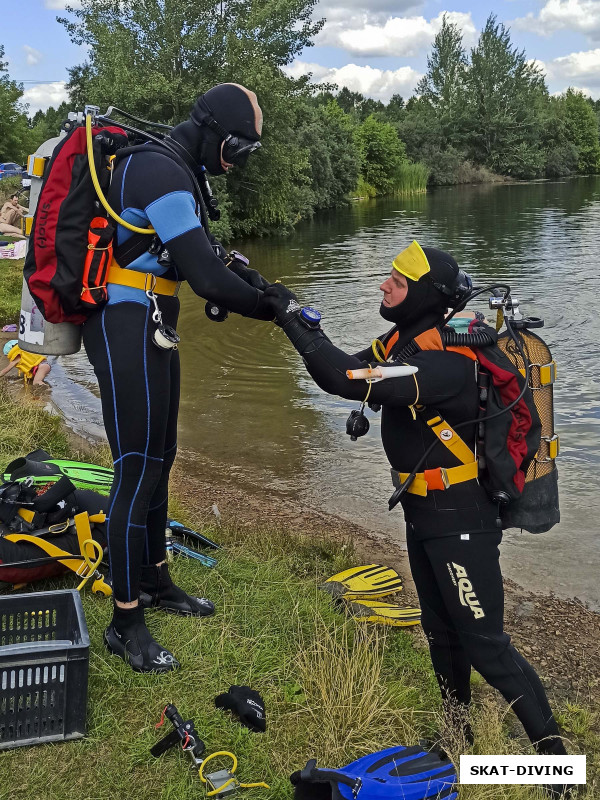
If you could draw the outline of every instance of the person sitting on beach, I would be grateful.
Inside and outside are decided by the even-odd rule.
[[[0,212],[0,233],[6,235],[16,238],[24,239],[25,237],[22,233],[20,226],[20,220],[29,210],[18,203],[18,194],[15,193],[4,203]]]
[[[457,306],[470,283],[451,254],[414,242],[394,259],[389,277],[380,286],[383,296],[379,314],[394,327],[365,350],[352,356],[335,346],[320,328],[320,315],[315,309],[301,308],[294,293],[278,282],[264,289],[279,325],[301,355],[313,380],[326,392],[352,400],[368,402],[382,407],[381,435],[387,458],[402,483],[436,438],[440,440],[401,500],[405,517],[408,554],[422,612],[422,624],[450,724],[471,744],[473,739],[469,718],[471,668],[475,668],[512,706],[538,754],[563,755],[566,751],[542,684],[533,667],[517,652],[504,628],[504,592],[498,552],[503,533],[498,508],[477,478],[477,460],[459,456],[475,452],[477,424],[462,427],[460,437],[451,429],[479,416],[479,395],[472,353],[447,350],[440,337],[448,307]],[[419,368],[416,373],[369,383],[351,379],[346,373],[388,361]],[[564,796],[569,787],[547,786],[551,796]],[[441,444],[454,438],[453,448]]]
[[[52,369],[45,356],[24,351],[19,347],[17,340],[10,340],[4,345],[3,349],[4,355],[9,359],[9,365],[0,371],[1,378],[15,368],[21,373],[26,383],[32,381],[33,385],[41,385],[45,383],[45,378]]]

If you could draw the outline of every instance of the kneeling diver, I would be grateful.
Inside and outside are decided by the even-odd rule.
[[[503,626],[504,596],[498,549],[502,536],[497,507],[473,474],[456,467],[457,460],[449,448],[437,446],[424,463],[425,491],[410,490],[402,496],[409,559],[422,610],[422,626],[428,638],[432,662],[447,710],[461,720],[466,738],[473,739],[468,720],[472,666],[510,702],[539,754],[566,754],[565,749],[543,687],[533,667],[517,652]],[[479,397],[473,362],[463,354],[444,349],[425,349],[399,361],[418,368],[418,373],[371,383],[368,402],[382,406],[381,432],[384,449],[393,469],[406,476],[435,440],[436,433],[415,407],[431,409],[452,427],[478,417]],[[441,330],[447,308],[457,304],[469,281],[452,256],[437,249],[413,244],[396,258],[390,276],[379,286],[384,295],[379,314],[395,326],[381,339],[382,353],[392,361],[414,337]],[[356,401],[365,400],[365,382],[348,379],[346,372],[363,368],[374,362],[372,346],[352,356],[332,344],[320,327],[320,314],[313,309],[300,308],[295,295],[281,283],[266,288],[264,298],[270,302],[277,321],[304,360],[308,372],[323,391]],[[475,448],[476,424],[461,429],[461,437],[471,450]],[[464,576],[472,586],[468,603],[463,596]],[[560,795],[565,787],[548,787],[549,791]],[[442,482],[433,478],[440,474],[451,477]]]

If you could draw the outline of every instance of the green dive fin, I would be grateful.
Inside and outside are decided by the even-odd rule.
[[[35,451],[26,457],[16,459],[7,466],[3,477],[4,481],[19,481],[29,478],[33,478],[33,485],[42,485],[55,482],[64,476],[68,477],[78,489],[92,490],[105,495],[109,494],[114,475],[113,470],[91,464],[68,460],[48,459],[39,460],[40,456],[49,456],[45,451]]]
[[[388,596],[402,590],[402,580],[398,573],[392,568],[375,564],[371,564],[351,568],[336,574],[319,587],[331,594],[334,598],[355,599],[375,599]]]
[[[368,622],[387,625],[403,627],[416,625],[420,623],[421,619],[421,612],[419,608],[406,607],[402,607],[397,604],[390,604],[378,601],[368,600],[352,601],[346,603],[347,607],[352,615],[360,622]]]

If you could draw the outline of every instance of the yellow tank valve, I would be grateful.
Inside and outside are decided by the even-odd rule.
[[[44,157],[37,156],[34,154],[28,156],[27,165],[27,173],[33,177],[42,178],[44,174],[46,164],[48,159]]]
[[[32,228],[33,220],[33,215],[28,215],[22,217],[20,221],[22,234],[26,236],[30,236]]]

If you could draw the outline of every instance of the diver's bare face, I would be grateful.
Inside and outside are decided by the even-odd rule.
[[[403,302],[407,295],[408,291],[408,285],[406,277],[401,274],[394,268],[392,268],[390,276],[381,284],[380,289],[384,294],[382,304],[387,307],[393,307],[398,305]]]
[[[224,140],[221,145],[221,166],[225,173],[226,172],[234,165],[227,162],[225,161],[223,157],[223,151],[225,143]]]

